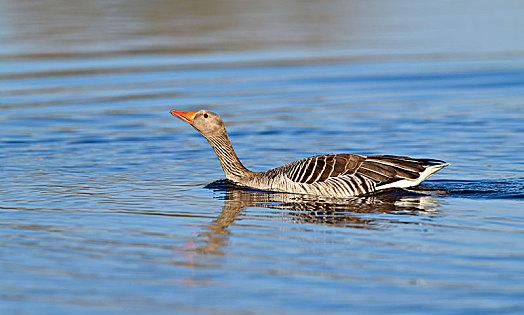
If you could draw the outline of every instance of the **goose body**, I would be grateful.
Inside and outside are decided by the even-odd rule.
[[[264,172],[253,172],[245,168],[237,156],[229,139],[223,122],[218,114],[206,110],[192,111],[171,110],[171,114],[189,123],[205,137],[213,148],[221,164],[227,179],[241,185],[263,190],[312,195],[339,198],[345,198],[366,195],[390,188],[406,188],[416,186],[433,174],[449,164],[443,161],[432,159],[417,159],[404,156],[385,155],[333,154],[315,156],[292,162]]]

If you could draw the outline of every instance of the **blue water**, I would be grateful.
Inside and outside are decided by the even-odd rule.
[[[358,2],[336,1],[329,3],[226,1],[135,3],[120,1],[0,1],[0,228],[0,314],[147,314],[462,313],[524,313],[524,48],[522,6],[519,2],[439,5],[420,2]],[[326,153],[394,154],[445,160],[452,164],[435,175],[417,192],[396,191],[385,195],[350,200],[335,200],[241,189],[228,184],[208,143],[190,127],[168,114],[171,108],[186,110],[206,108],[222,114],[233,143],[245,166],[259,171],[311,155]]]

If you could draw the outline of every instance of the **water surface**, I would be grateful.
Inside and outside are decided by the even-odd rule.
[[[524,105],[524,49],[522,6],[519,2],[436,5],[428,2],[336,1],[329,3],[230,1],[177,2],[79,1],[0,1],[0,225],[0,314],[146,314],[203,313],[226,314],[277,313],[520,313],[524,312]],[[170,109],[208,108],[222,114],[238,154],[249,169],[262,170],[304,157],[324,153],[397,154],[446,160],[453,165],[436,174],[419,193],[394,192],[384,196],[339,201],[238,189],[220,180],[224,177],[209,144],[190,127],[168,115]]]

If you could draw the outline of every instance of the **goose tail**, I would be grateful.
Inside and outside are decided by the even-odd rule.
[[[432,159],[407,159],[403,160],[402,158],[389,156],[381,156],[380,159],[382,163],[401,169],[405,170],[409,169],[413,176],[397,176],[390,181],[376,186],[377,190],[380,190],[392,188],[405,188],[417,186],[433,174],[445,167],[451,164],[444,161]],[[415,164],[417,164],[418,168],[415,172],[415,167],[411,167]]]

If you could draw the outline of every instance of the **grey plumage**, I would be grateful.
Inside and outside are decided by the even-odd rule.
[[[356,196],[370,194],[399,181],[410,181],[414,183],[418,181],[424,172],[432,168],[439,169],[447,164],[440,160],[417,159],[401,156],[388,156],[384,155],[368,156],[352,154],[330,154],[311,157],[293,162],[272,170],[253,174],[246,185],[255,184],[270,190],[278,190],[281,186],[295,187],[296,192],[342,197]],[[267,180],[262,179],[273,179],[273,181]],[[272,182],[278,184],[270,184]]]
[[[416,186],[435,172],[448,165],[445,161],[430,159],[416,159],[404,156],[382,155],[367,156],[355,154],[332,154],[315,156],[289,163],[277,168],[262,172],[252,172],[243,165],[237,156],[229,139],[223,122],[217,114],[204,110],[192,112],[185,112],[173,110],[171,113],[189,123],[205,137],[213,148],[228,179],[238,184],[258,189],[283,192],[343,198],[366,195],[385,189],[398,187],[402,188]]]

